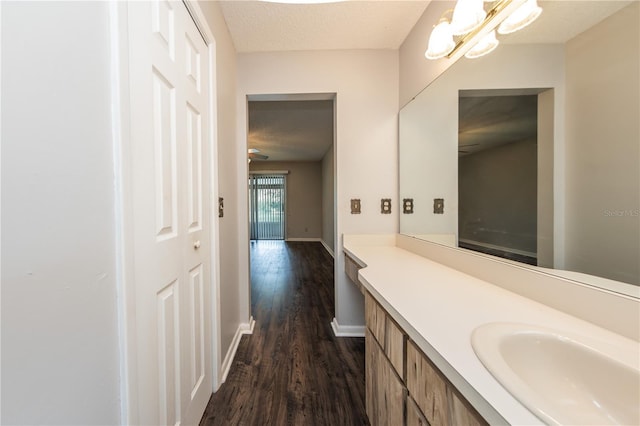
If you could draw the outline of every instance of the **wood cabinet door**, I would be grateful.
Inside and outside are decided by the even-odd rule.
[[[416,346],[413,342],[407,342],[407,385],[408,391],[424,414],[430,425],[435,426],[444,425],[448,424],[447,384],[444,379],[431,363],[426,358]]]
[[[403,383],[396,374],[390,362],[383,356],[384,362],[378,363],[378,374],[383,384],[380,389],[379,402],[380,424],[386,426],[395,426],[404,424],[404,406],[406,393]]]
[[[367,292],[365,295],[365,313],[366,325],[370,330],[378,343],[384,347],[385,342],[386,324],[386,315],[384,310],[379,305],[371,295]]]
[[[368,327],[365,330],[365,394],[366,412],[372,426],[377,425],[378,389],[380,385],[377,380],[378,358],[379,351],[377,349],[377,345],[373,336]]]
[[[365,355],[366,379],[366,408],[371,426],[396,426],[404,424],[404,403],[406,395],[406,390],[402,381],[395,372],[394,368],[386,357],[381,347],[375,340],[371,331],[367,329],[366,334]]]

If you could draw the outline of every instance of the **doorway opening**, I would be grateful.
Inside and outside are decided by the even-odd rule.
[[[336,93],[298,94],[248,95],[247,100],[247,142],[250,267],[250,286],[251,312],[258,321],[261,314],[253,302],[258,301],[263,293],[257,284],[278,256],[289,258],[294,247],[305,247],[305,250],[324,252],[322,258],[333,269],[333,257],[335,244],[336,188],[335,170],[336,154],[335,146],[336,132]]]
[[[249,181],[249,206],[250,228],[250,240],[285,240],[286,177],[284,174],[250,174]]]

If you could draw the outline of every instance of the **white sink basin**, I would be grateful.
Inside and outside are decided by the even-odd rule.
[[[640,425],[640,346],[637,342],[615,335],[606,340],[592,338],[530,325],[510,323],[490,323],[478,327],[472,334],[472,346],[477,356],[488,370],[510,393],[545,423],[571,425],[602,425],[609,424]]]

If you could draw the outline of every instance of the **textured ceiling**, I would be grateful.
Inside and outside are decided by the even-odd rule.
[[[271,51],[363,49],[398,49],[431,1],[425,0],[348,0],[340,2],[315,4],[288,4],[246,0],[220,0],[220,5],[236,49],[240,53]],[[528,28],[517,33],[499,37],[503,43],[563,43],[633,1],[553,0],[540,0],[539,5],[544,9],[541,17]],[[453,0],[446,0],[454,6]]]
[[[510,143],[537,138],[537,94],[523,95],[507,95],[503,93],[493,94],[488,90],[485,96],[459,97],[459,132],[458,136],[459,150],[459,157]]]
[[[258,1],[222,0],[220,5],[237,52],[252,52],[308,50],[369,49],[398,49],[429,3],[429,1],[411,0],[351,0],[334,3],[310,4],[287,4]]]
[[[538,2],[543,11],[539,18],[528,27],[518,32],[504,36],[498,36],[501,42],[508,44],[518,44],[529,43],[534,44],[557,43],[564,43],[634,1],[623,1],[607,0],[603,1],[585,0],[548,0]]]
[[[249,117],[248,148],[255,148],[260,150],[260,154],[267,155],[269,161],[320,161],[333,143],[334,130],[333,125],[333,100],[324,100],[320,101],[249,101]]]

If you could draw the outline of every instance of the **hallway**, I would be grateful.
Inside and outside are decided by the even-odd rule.
[[[253,334],[243,336],[226,381],[211,398],[200,425],[368,425],[364,403],[364,338],[335,338],[330,325],[334,313],[333,260],[320,243],[272,241],[251,241],[252,310],[256,323]]]

